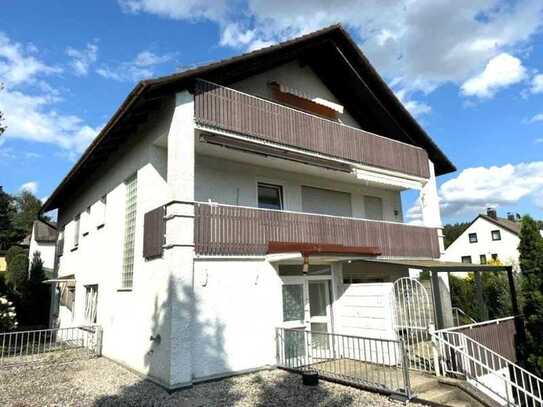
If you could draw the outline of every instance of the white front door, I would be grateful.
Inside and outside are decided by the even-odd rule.
[[[290,331],[286,333],[286,340],[290,350],[290,357],[303,357],[307,352],[306,344],[321,352],[327,352],[329,347],[328,333],[332,333],[332,311],[330,293],[331,278],[327,276],[316,276],[294,277],[283,277],[282,295],[283,313],[283,327],[302,331],[307,330],[313,333],[305,338],[303,334]]]

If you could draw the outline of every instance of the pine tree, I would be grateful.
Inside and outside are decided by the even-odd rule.
[[[543,264],[543,239],[540,234],[538,224],[529,215],[522,218],[522,225],[520,235],[520,243],[518,248],[520,253],[520,266],[522,273],[523,313],[525,319],[526,333],[526,360],[529,370],[539,375],[543,375]]]

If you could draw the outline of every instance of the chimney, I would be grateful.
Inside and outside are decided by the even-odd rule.
[[[509,221],[513,221],[513,223],[516,219],[515,218],[515,214],[510,212],[507,213],[507,218]]]
[[[487,209],[487,216],[488,216],[494,219],[497,219],[497,212],[495,208],[489,207]]]

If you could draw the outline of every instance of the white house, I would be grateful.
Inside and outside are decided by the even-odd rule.
[[[486,214],[481,214],[476,217],[467,228],[445,251],[443,255],[443,259],[449,261],[460,261],[464,263],[482,264],[486,264],[492,260],[499,260],[501,263],[512,266],[514,271],[519,271],[519,255],[518,246],[520,242],[519,236],[521,227],[520,217],[509,213],[507,218],[498,217],[495,209],[489,208]]]
[[[443,252],[441,225],[435,177],[455,170],[453,165],[401,104],[343,29],[335,26],[275,46],[166,77],[142,81],[135,88],[43,206],[42,212],[58,209],[58,279],[63,296],[56,324],[60,326],[97,323],[103,327],[103,354],[169,388],[184,387],[203,380],[256,369],[276,364],[275,327],[307,328],[315,332],[340,332],[382,338],[395,338],[388,296],[395,280],[406,275],[417,261],[435,262]],[[421,191],[423,226],[405,224],[400,193],[408,188]]]
[[[32,230],[29,241],[29,266],[31,265],[34,253],[39,251],[45,273],[51,273],[54,271],[55,263],[55,252],[57,240],[57,231],[53,224],[45,222],[41,220],[34,221]]]

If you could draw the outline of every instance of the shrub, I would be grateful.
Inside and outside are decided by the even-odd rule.
[[[0,296],[0,332],[10,331],[18,327],[18,323],[16,317],[15,307],[13,305],[5,296]]]

